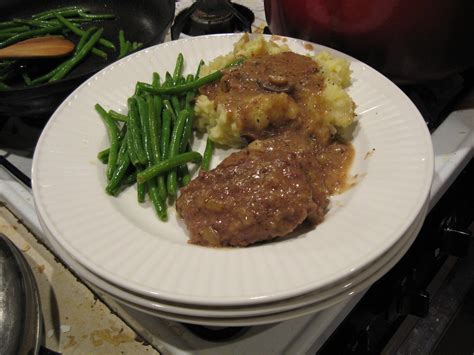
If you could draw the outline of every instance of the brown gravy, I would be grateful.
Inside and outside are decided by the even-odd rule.
[[[201,88],[201,93],[218,103],[224,104],[229,113],[233,115],[244,135],[252,141],[247,148],[230,155],[214,170],[203,172],[187,186],[183,188],[177,202],[177,210],[184,219],[191,236],[190,243],[208,246],[245,246],[289,234],[305,221],[315,224],[320,223],[326,214],[330,196],[346,189],[347,173],[354,157],[354,150],[351,144],[336,141],[330,127],[324,121],[325,108],[319,97],[324,81],[317,64],[310,58],[290,52],[274,55],[267,55],[248,59],[240,67],[228,69],[221,80]],[[257,122],[263,110],[268,122]]]

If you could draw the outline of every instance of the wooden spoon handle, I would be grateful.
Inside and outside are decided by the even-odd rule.
[[[18,42],[10,46],[0,49],[0,59],[13,58],[26,58],[49,57],[54,57],[63,56],[70,53],[74,50],[74,43],[61,36],[47,36],[45,37],[38,37]]]

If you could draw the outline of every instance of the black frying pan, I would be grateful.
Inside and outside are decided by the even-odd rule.
[[[137,0],[131,1],[117,0],[0,0],[0,21],[5,21],[14,18],[26,18],[36,13],[51,9],[73,5],[82,6],[94,13],[113,13],[117,17],[113,20],[106,20],[94,25],[104,27],[104,37],[114,42],[118,51],[118,33],[120,29],[124,29],[126,38],[131,41],[142,42],[145,47],[161,43],[174,17],[175,5],[175,0]],[[93,55],[89,55],[87,59],[79,65],[64,79],[59,82],[24,88],[14,88],[8,91],[0,92],[0,116],[18,116],[47,115],[53,112],[60,102],[76,87],[96,72],[116,60],[118,53],[108,52],[108,60],[104,60]],[[74,40],[78,36],[72,35],[67,37]]]

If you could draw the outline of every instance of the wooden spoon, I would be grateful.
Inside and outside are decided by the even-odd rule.
[[[74,50],[74,43],[61,36],[47,36],[45,37],[39,37],[21,41],[7,47],[0,49],[0,59],[13,58],[28,58],[51,57],[56,57],[63,56],[70,53]]]

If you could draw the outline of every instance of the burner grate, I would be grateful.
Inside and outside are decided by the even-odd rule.
[[[175,40],[179,38],[181,34],[192,36],[220,33],[251,32],[251,25],[255,19],[253,12],[248,8],[242,5],[235,4],[228,0],[198,0],[189,7],[185,9],[176,16],[174,23],[171,29],[171,39]]]

